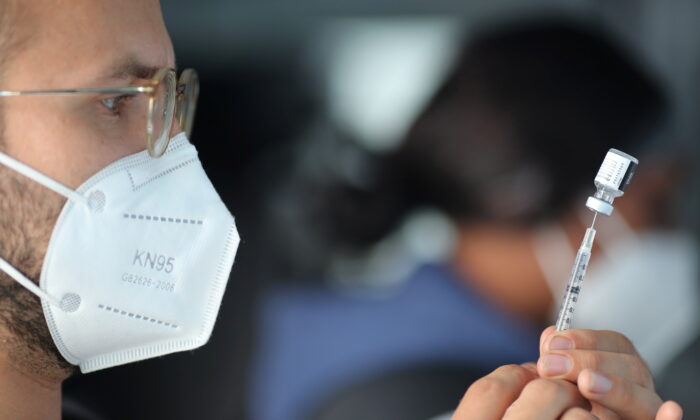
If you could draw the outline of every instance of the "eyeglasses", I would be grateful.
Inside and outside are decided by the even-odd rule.
[[[170,129],[174,118],[177,118],[180,127],[189,137],[191,133],[199,91],[199,83],[196,71],[192,69],[185,69],[177,82],[175,70],[168,68],[161,68],[147,84],[121,87],[45,90],[0,91],[0,97],[10,97],[30,95],[64,95],[87,94],[110,94],[132,96],[140,94],[148,95],[148,102],[146,108],[146,122],[145,126],[147,150],[152,157],[159,157],[164,154],[170,141]]]

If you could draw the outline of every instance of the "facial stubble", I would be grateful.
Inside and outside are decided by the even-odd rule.
[[[53,228],[63,206],[65,199],[5,167],[0,166],[0,256],[38,284],[44,257]],[[2,350],[19,369],[49,379],[63,379],[71,374],[75,368],[62,357],[53,342],[44,317],[40,299],[30,292],[4,273],[0,271],[0,323],[6,332],[2,338]]]

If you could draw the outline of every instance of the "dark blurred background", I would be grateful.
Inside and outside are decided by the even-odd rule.
[[[293,2],[210,0],[206,1],[162,0],[163,14],[174,43],[179,68],[195,67],[201,78],[201,95],[192,137],[207,171],[237,221],[242,241],[211,342],[201,349],[73,378],[64,385],[67,402],[82,406],[99,418],[208,418],[251,419],[251,370],[258,355],[257,310],[260,294],[272,287],[286,286],[342,288],[389,287],[412,268],[406,261],[434,261],[445,257],[454,235],[453,226],[434,211],[421,211],[406,223],[403,198],[395,196],[397,189],[376,180],[391,179],[391,170],[381,164],[384,155],[394,150],[454,66],[461,43],[474,33],[499,22],[541,15],[569,17],[603,27],[659,81],[672,110],[662,135],[669,149],[683,151],[693,164],[700,151],[700,3],[692,0],[661,2],[652,0],[500,1],[408,0],[397,2],[382,0],[327,1],[297,0]],[[676,227],[695,236],[699,232],[700,176],[692,163],[672,213]],[[670,397],[683,399],[682,374],[700,373],[696,358],[676,359],[664,372],[674,378],[667,387]],[[471,373],[442,367],[422,374],[428,385],[436,375],[466,390]],[[403,381],[403,373],[387,379],[389,386],[367,378],[365,390],[377,385],[380,393]],[[573,144],[570,151],[573,157],[586,144]]]

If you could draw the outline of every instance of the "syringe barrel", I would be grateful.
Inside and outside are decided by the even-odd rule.
[[[573,316],[582,284],[589,262],[596,231],[592,228],[588,228],[577,253],[576,257],[562,302],[556,324],[556,331],[569,330]]]
[[[582,241],[579,251],[586,249],[590,252],[592,248],[596,233],[595,229],[591,227],[589,227],[586,231],[586,232]]]

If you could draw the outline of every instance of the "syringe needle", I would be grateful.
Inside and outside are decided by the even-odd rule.
[[[595,224],[597,218],[598,212],[594,212],[594,217],[593,219],[590,227],[593,228]]]

